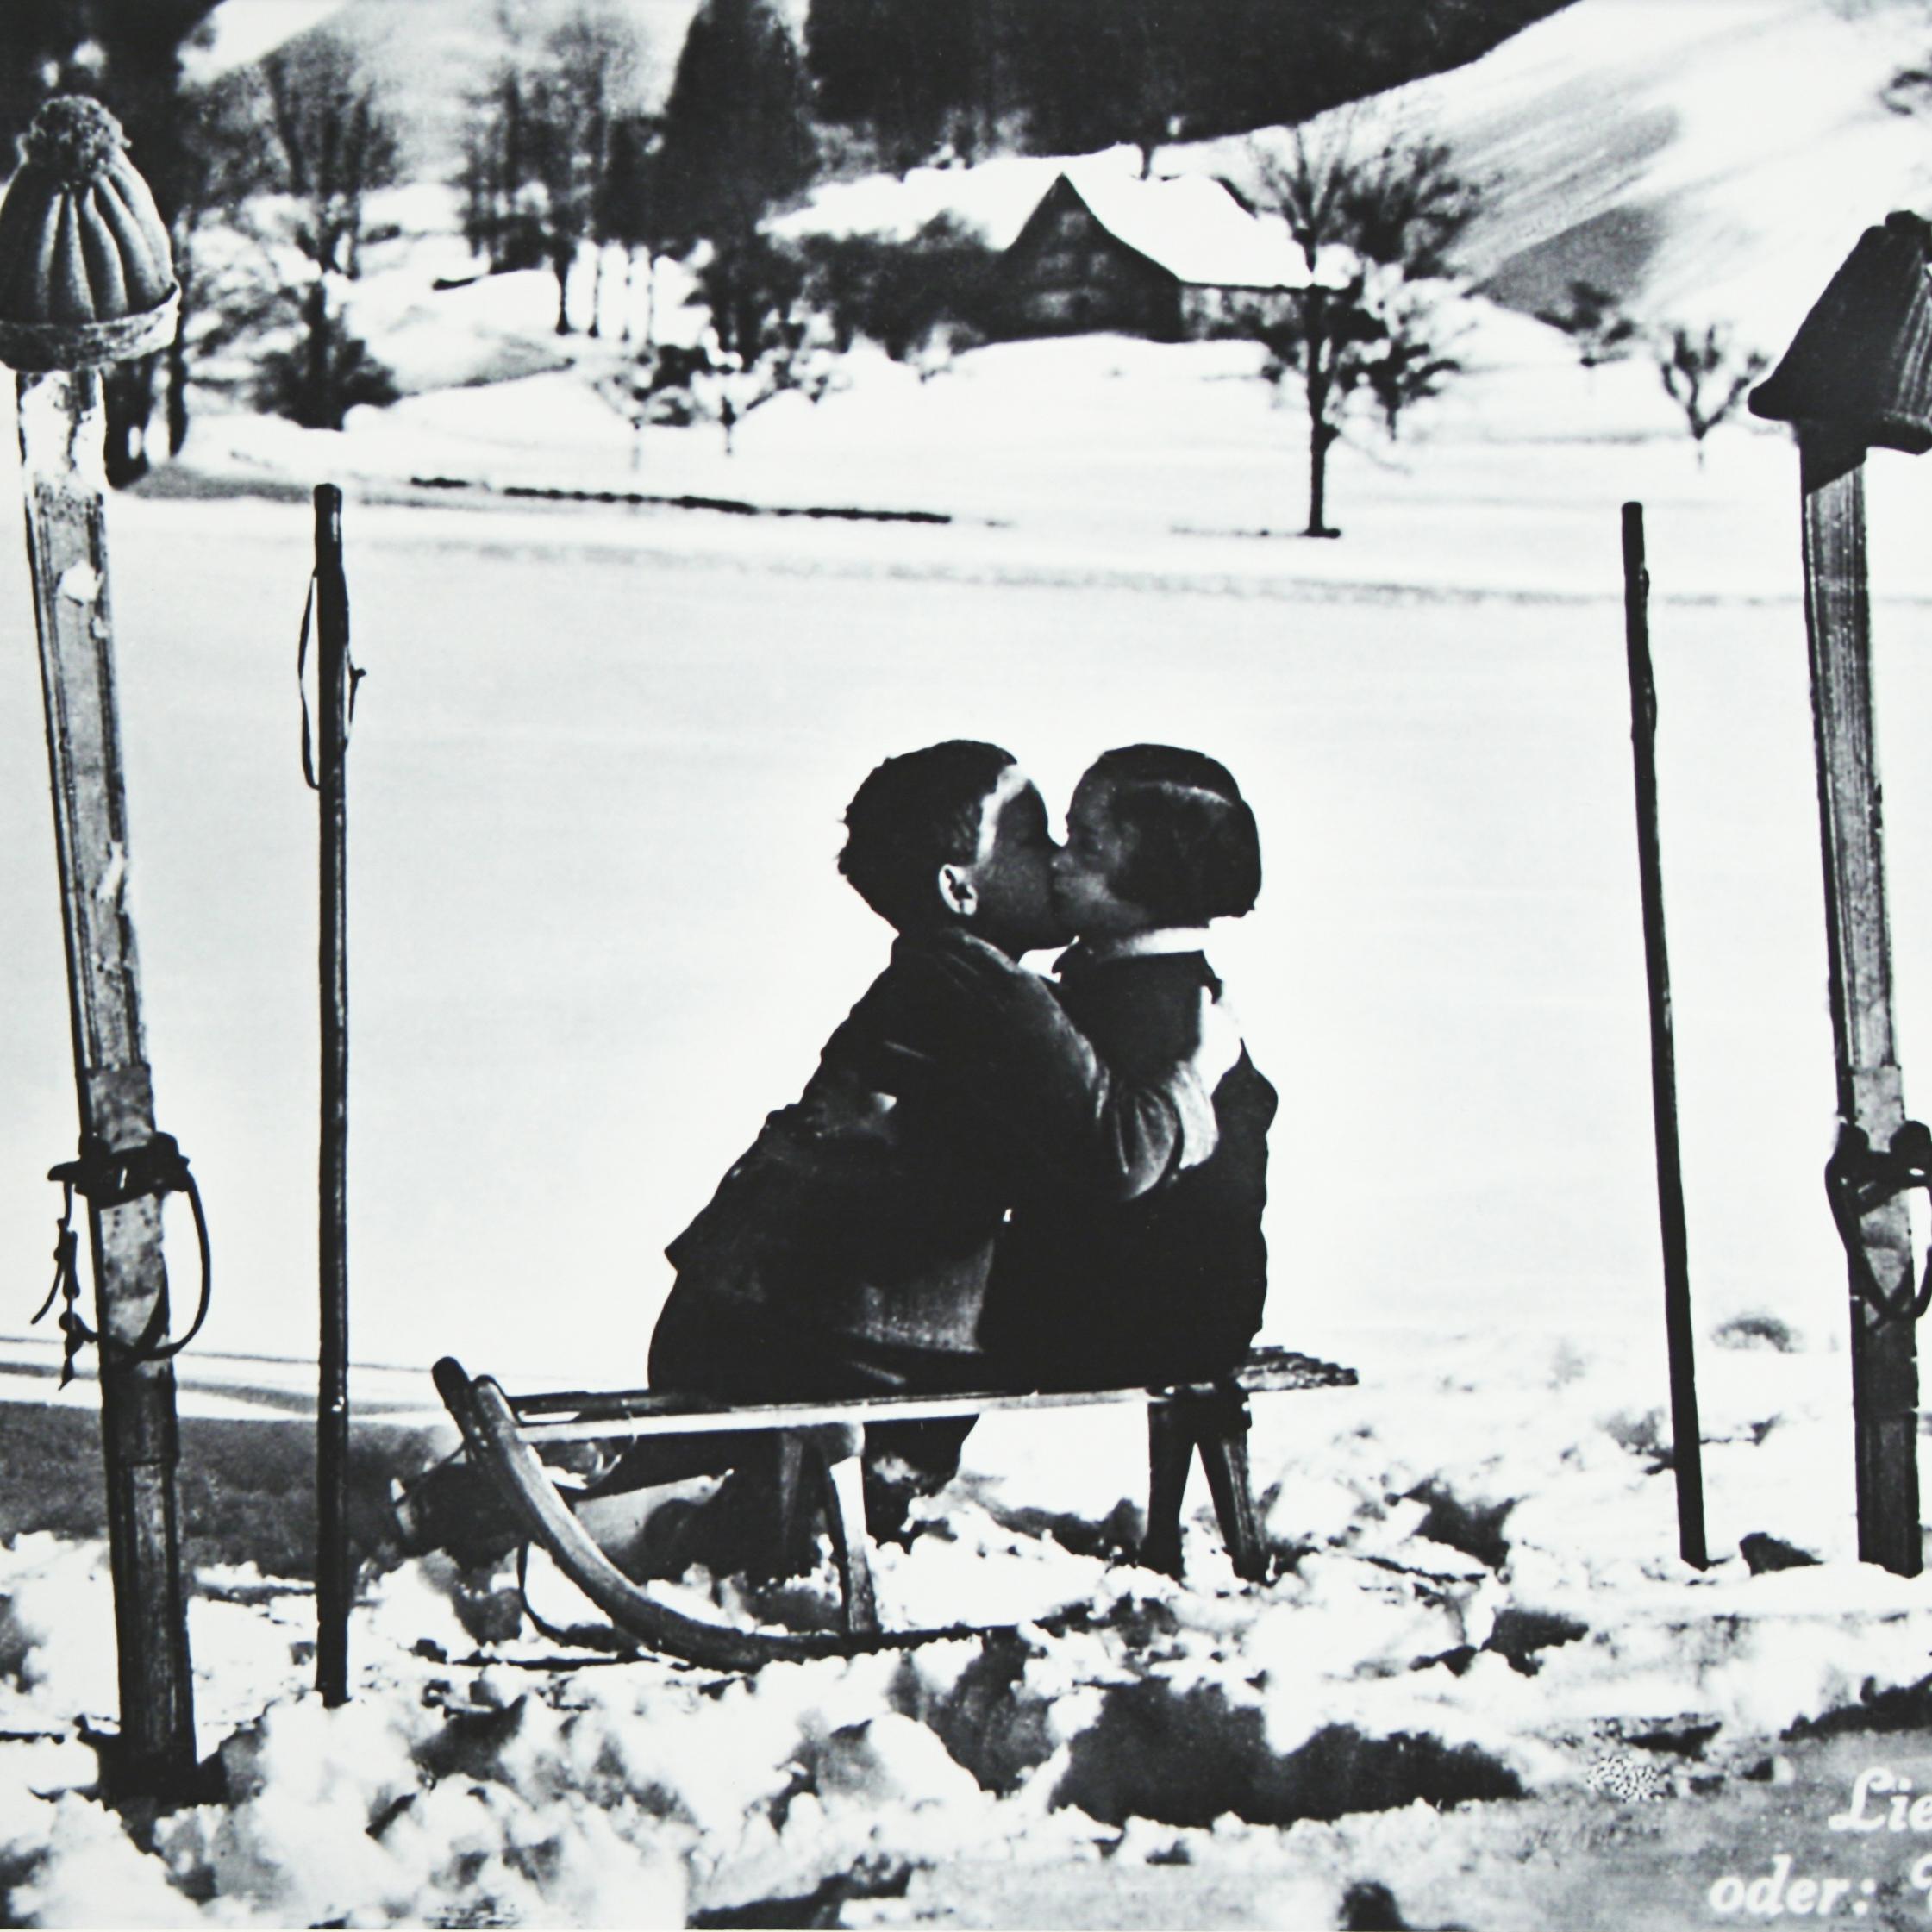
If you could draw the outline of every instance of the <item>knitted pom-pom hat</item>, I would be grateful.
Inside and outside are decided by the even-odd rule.
[[[168,235],[147,187],[128,157],[125,137],[112,112],[88,97],[58,96],[44,103],[24,141],[25,157],[0,207],[0,360],[24,370],[72,369],[147,353],[170,339],[178,301]]]

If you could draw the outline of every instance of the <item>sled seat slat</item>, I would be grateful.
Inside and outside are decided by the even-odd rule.
[[[843,1421],[920,1421],[1010,1410],[1170,1400],[1191,1395],[1204,1398],[1222,1385],[1204,1383],[1081,1390],[992,1391],[941,1395],[873,1396],[795,1403],[722,1407],[703,1397],[653,1393],[646,1390],[610,1392],[568,1391],[507,1397],[522,1437],[532,1444],[802,1428]],[[1254,1351],[1231,1380],[1246,1395],[1355,1385],[1354,1370],[1284,1348],[1269,1347]]]

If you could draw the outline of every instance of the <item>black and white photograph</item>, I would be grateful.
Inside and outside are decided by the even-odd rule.
[[[52,1927],[1159,1928],[1411,1932],[1932,1924],[1932,1629],[1917,1329],[1932,1293],[1932,3],[1889,0],[0,0],[0,344],[17,416],[1,466],[0,870],[0,1923]]]

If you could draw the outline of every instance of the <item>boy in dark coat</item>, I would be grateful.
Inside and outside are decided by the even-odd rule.
[[[1210,1091],[1240,1047],[1232,1025],[1200,991],[1166,1054],[1139,1041],[1130,1072],[1097,1054],[1041,979],[1016,963],[1022,954],[1067,936],[1053,898],[1054,845],[1040,794],[1001,748],[956,741],[887,760],[866,778],[848,810],[841,872],[897,933],[888,966],[832,1035],[799,1101],[773,1114],[698,1216],[666,1250],[678,1274],[652,1339],[650,1385],[737,1403],[985,1386],[976,1337],[996,1235],[1005,1214],[1069,1196],[1083,1203],[1128,1201],[1207,1160],[1218,1134]],[[892,1423],[867,1431],[867,1504],[873,1533],[892,1533],[912,1494],[941,1485],[971,1422]],[[766,1485],[757,1449],[739,1436],[729,1442],[737,1497]],[[731,1513],[723,1494],[700,1512],[716,1524]],[[638,1479],[653,1458],[639,1454],[619,1482]],[[717,1567],[727,1554],[692,1541]]]
[[[897,933],[889,965],[833,1034],[800,1099],[776,1112],[667,1253],[678,1272],[649,1348],[649,1385],[732,1404],[908,1391],[943,1392],[990,1385],[976,1337],[996,1235],[1008,1210],[1073,1190],[1082,1201],[1127,1201],[1207,1160],[1218,1135],[1212,1090],[1241,1049],[1237,1029],[1204,991],[1172,1054],[1138,1050],[1131,1073],[1106,1063],[1020,955],[1069,936],[1053,901],[1054,844],[1041,795],[999,747],[958,740],[886,760],[867,778],[848,807],[841,872]],[[733,1434],[641,1441],[586,1494],[603,1497],[704,1472],[734,1471],[710,1503],[664,1507],[648,1522],[640,1558],[660,1574],[702,1560],[716,1571],[752,1566],[771,1553],[777,1457],[769,1438]],[[943,1486],[971,1422],[891,1423],[867,1431],[865,1490],[872,1534],[895,1534],[914,1495]],[[460,1467],[413,1495],[403,1521],[413,1547],[433,1544],[473,1512],[475,1485]]]
[[[1240,1363],[1260,1322],[1266,1289],[1266,1251],[1260,1222],[1266,1197],[1266,1137],[1277,1097],[1244,1051],[1214,1092],[1217,1142],[1212,1155],[1134,1197],[1079,1183],[1017,1205],[998,1246],[981,1333],[1007,1386],[1105,1386],[1208,1379]],[[1222,991],[1204,953],[1208,921],[1250,910],[1261,882],[1254,819],[1226,767],[1194,752],[1145,744],[1107,753],[1081,778],[1068,816],[1069,841],[1054,864],[1054,901],[1080,941],[1057,963],[1060,998],[1067,1016],[1122,1075],[1144,1074],[1190,1053],[1204,999]]]

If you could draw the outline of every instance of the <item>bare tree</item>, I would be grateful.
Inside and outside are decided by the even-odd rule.
[[[600,8],[580,3],[547,36],[532,94],[536,175],[542,189],[546,250],[558,284],[557,334],[570,332],[566,304],[568,276],[584,241],[609,240],[599,220],[616,128],[632,106],[642,50],[627,20]],[[588,334],[597,335],[601,272],[593,294]]]
[[[220,259],[225,234],[232,232],[251,196],[273,187],[276,177],[271,155],[262,141],[259,103],[251,78],[232,72],[201,86],[184,88],[182,100],[184,129],[170,228],[181,304],[175,330],[165,353],[166,377],[165,407],[169,454],[178,455],[185,444],[189,424],[188,390],[191,342],[225,335],[229,319],[220,316]]]
[[[1767,358],[1759,352],[1735,347],[1727,324],[1713,322],[1699,335],[1689,324],[1665,324],[1655,341],[1656,360],[1664,388],[1684,412],[1700,467],[1704,462],[1704,442],[1710,433],[1732,414],[1750,387],[1770,365]]]
[[[322,31],[270,53],[260,65],[260,86],[272,182],[291,198],[295,211],[288,239],[311,267],[308,284],[300,296],[300,341],[292,355],[272,355],[265,361],[265,377],[276,405],[306,426],[340,428],[347,410],[354,402],[383,398],[385,379],[362,345],[349,334],[341,310],[340,286],[360,273],[361,250],[369,235],[369,197],[397,178],[399,145],[395,124],[353,44],[336,34]]]
[[[498,51],[487,82],[469,97],[463,135],[463,164],[455,184],[463,193],[465,235],[472,249],[486,259],[491,273],[536,266],[545,259],[535,176],[535,141],[528,98],[536,56],[524,33],[522,15],[506,0],[498,0],[495,17]]]
[[[534,45],[513,10],[500,5],[497,19],[503,48],[488,86],[471,102],[460,186],[464,191],[467,238],[496,270],[547,264],[558,283],[557,334],[571,332],[566,301],[569,278],[585,241],[616,239],[606,228],[609,175],[622,136],[634,121],[643,47],[630,18],[598,0],[581,0]],[[596,297],[588,333],[598,334]]]
[[[632,290],[638,255],[642,253],[646,268],[646,319],[643,330],[645,353],[653,347],[655,332],[655,263],[664,237],[658,215],[654,162],[660,127],[657,116],[639,111],[617,116],[610,128],[604,170],[597,189],[592,228],[600,241],[621,246],[625,258],[625,290],[620,340],[628,342],[631,335]]]
[[[1404,407],[1438,391],[1459,366],[1439,341],[1435,304],[1404,298],[1403,285],[1445,277],[1453,245],[1478,212],[1478,191],[1454,172],[1448,149],[1437,142],[1390,141],[1371,154],[1359,151],[1352,122],[1343,116],[1322,136],[1296,127],[1285,152],[1252,143],[1256,205],[1285,219],[1313,279],[1280,309],[1251,314],[1246,325],[1272,352],[1267,374],[1278,381],[1291,372],[1302,380],[1310,427],[1309,536],[1339,535],[1326,520],[1326,463],[1351,395],[1366,385],[1376,396],[1391,434]]]

